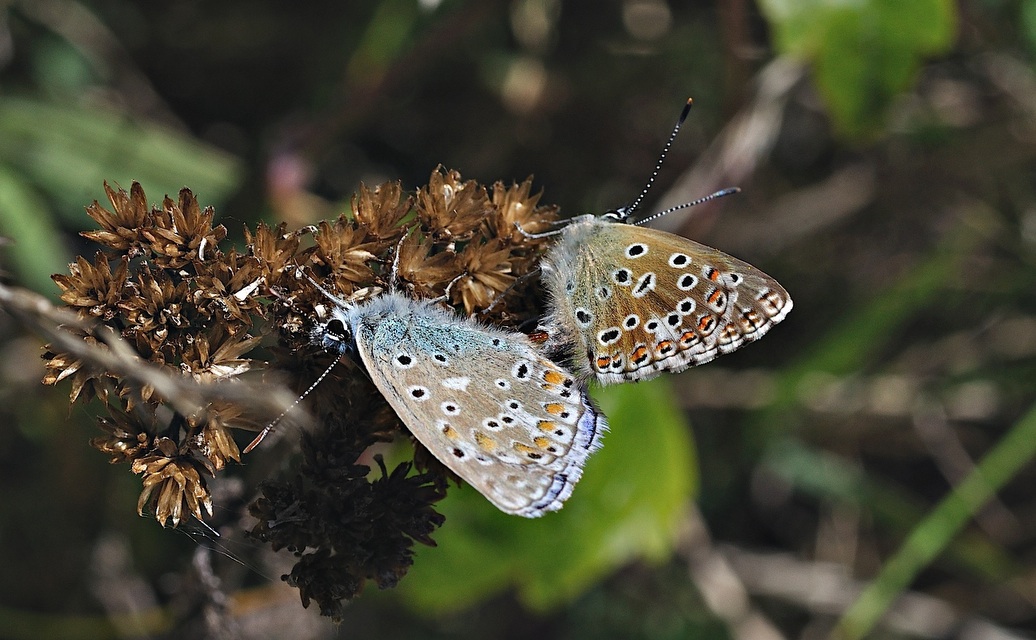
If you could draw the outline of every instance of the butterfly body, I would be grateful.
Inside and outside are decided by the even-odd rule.
[[[356,353],[372,380],[409,430],[434,456],[505,512],[532,518],[560,508],[572,492],[588,456],[598,448],[607,423],[588,398],[584,384],[565,369],[547,359],[525,335],[491,328],[444,310],[426,301],[415,301],[396,293],[386,293],[355,306],[334,305],[329,320],[315,329],[313,342],[340,355]]]
[[[647,379],[663,371],[675,372],[704,363],[759,338],[789,313],[793,305],[785,289],[772,278],[750,265],[713,248],[670,233],[620,222],[616,214],[602,216],[586,215],[575,218],[560,232],[560,238],[541,263],[543,281],[548,295],[548,312],[544,325],[551,338],[547,348],[570,352],[576,372],[605,384]]]

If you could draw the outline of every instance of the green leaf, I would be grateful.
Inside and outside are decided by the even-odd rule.
[[[12,266],[21,284],[56,299],[58,290],[49,277],[55,273],[65,272],[70,261],[68,253],[60,240],[62,236],[54,223],[51,212],[44,201],[22,177],[0,164],[0,235],[12,240],[11,246],[3,247],[3,262]]]
[[[414,566],[397,591],[413,606],[427,612],[459,610],[512,587],[531,609],[544,610],[559,607],[581,594],[587,587],[632,559],[662,560],[671,554],[676,530],[697,487],[697,465],[690,431],[665,378],[646,383],[614,386],[600,391],[600,402],[612,428],[604,437],[604,447],[591,458],[573,495],[562,510],[532,521],[501,513],[470,487],[454,489],[440,507],[448,521],[435,536],[439,547],[419,549]]]
[[[241,180],[242,166],[236,158],[196,140],[188,134],[140,122],[111,111],[67,107],[27,99],[0,97],[0,163],[15,167],[42,191],[62,205],[59,209],[76,214],[69,224],[85,225],[92,223],[82,212],[82,206],[97,198],[104,180],[127,187],[134,179],[140,182],[156,202],[163,195],[177,193],[182,186],[189,186],[207,202],[220,201],[229,195]]]
[[[956,5],[950,0],[761,0],[760,5],[773,29],[775,44],[780,52],[799,58],[812,64],[816,85],[827,103],[837,129],[849,137],[865,137],[881,130],[888,107],[898,95],[909,88],[924,58],[943,53],[952,45],[956,30]]]

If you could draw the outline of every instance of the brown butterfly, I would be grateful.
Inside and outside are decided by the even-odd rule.
[[[673,234],[640,226],[630,220],[652,184],[664,157],[691,107],[689,100],[663,151],[654,174],[634,204],[598,217],[590,214],[573,218],[564,228],[548,233],[561,237],[541,261],[542,279],[549,296],[548,313],[542,326],[550,337],[547,348],[567,351],[577,372],[605,384],[647,379],[663,371],[674,372],[709,361],[757,339],[786,317],[793,305],[789,294],[776,280],[751,265],[715,249]],[[738,191],[728,189],[649,217],[654,217]]]

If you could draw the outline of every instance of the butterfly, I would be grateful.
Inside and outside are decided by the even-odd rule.
[[[578,374],[605,384],[647,379],[665,371],[675,372],[707,362],[761,337],[789,314],[793,305],[789,294],[776,280],[751,265],[718,250],[673,234],[641,226],[630,219],[646,194],[692,104],[688,101],[645,189],[632,205],[599,216],[588,214],[571,219],[562,229],[538,235],[559,234],[559,239],[540,262],[541,278],[548,296],[547,314],[541,326],[549,337],[545,348],[568,352]],[[727,189],[652,217],[733,193],[737,189]]]
[[[504,512],[532,518],[561,508],[581,476],[586,459],[600,446],[601,435],[607,428],[606,420],[589,398],[585,383],[551,360],[524,334],[492,328],[444,309],[427,300],[414,300],[395,292],[385,292],[355,305],[335,297],[314,283],[333,302],[328,319],[318,324],[311,334],[311,342],[332,353],[360,360],[368,375],[413,436],[440,461]]]

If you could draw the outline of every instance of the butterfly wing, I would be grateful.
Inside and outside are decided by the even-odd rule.
[[[532,518],[560,508],[580,477],[585,460],[598,447],[606,422],[587,397],[585,387],[569,372],[542,356],[524,335],[485,328],[472,321],[408,301],[408,312],[380,316],[375,312],[359,322],[356,331],[357,350],[375,384],[414,436],[438,459],[504,512]]]
[[[546,282],[553,301],[548,324],[562,340],[576,344],[576,361],[602,384],[649,378],[663,371],[677,371],[710,361],[762,336],[789,313],[793,303],[784,288],[771,277],[743,261],[686,238],[653,229],[595,219],[575,222],[547,257]]]

